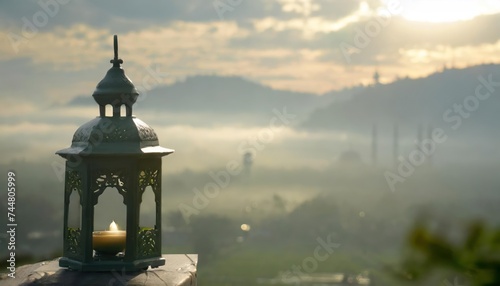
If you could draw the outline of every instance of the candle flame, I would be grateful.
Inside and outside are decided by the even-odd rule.
[[[118,231],[118,225],[113,221],[115,220],[113,220],[109,227],[109,230],[112,231]]]

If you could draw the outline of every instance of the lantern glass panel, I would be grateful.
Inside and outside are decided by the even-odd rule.
[[[122,196],[115,187],[107,187],[104,191],[98,198],[98,203],[94,207],[94,231],[108,230],[111,222],[114,221],[118,226],[120,230],[125,230],[126,226],[126,206],[123,202],[123,198]]]
[[[94,208],[94,218],[93,245],[96,258],[109,259],[117,255],[121,257],[125,250],[126,240],[126,233],[125,229],[126,223],[126,206],[122,203],[123,199],[117,188],[112,187],[108,187],[98,196],[98,204]]]
[[[142,200],[140,206],[140,228],[154,228],[156,223],[156,212],[155,195],[151,186],[147,186],[142,196]]]
[[[81,200],[79,192],[76,190],[72,190],[69,197],[68,214],[68,227],[70,228],[77,229],[81,229]]]

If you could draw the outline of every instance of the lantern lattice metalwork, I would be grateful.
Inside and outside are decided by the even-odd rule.
[[[118,58],[118,39],[114,35],[114,59],[110,60],[113,65],[97,86],[92,96],[99,106],[99,116],[80,127],[75,133],[70,147],[55,152],[66,160],[64,200],[64,235],[63,256],[59,262],[60,266],[83,271],[132,271],[165,265],[161,252],[161,173],[161,158],[175,151],[160,146],[156,132],[145,123],[132,115],[132,108],[139,95],[134,85],[121,68],[122,60]],[[107,188],[115,188],[123,199],[115,204],[126,204],[126,231],[115,233],[122,236],[123,240],[113,238],[113,231],[98,233],[94,229],[94,208],[99,202],[99,198]],[[155,226],[149,227],[140,225],[140,211],[143,195],[147,187],[154,193],[155,216]],[[70,202],[76,201],[79,220],[75,223],[69,220]],[[109,235],[102,242],[94,237],[105,234]],[[106,114],[106,105],[111,105],[113,114]],[[125,113],[121,114],[122,106],[125,106]]]

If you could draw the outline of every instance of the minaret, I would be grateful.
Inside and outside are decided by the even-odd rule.
[[[377,70],[376,70],[373,76],[374,84],[375,86],[380,84],[380,75]]]
[[[394,135],[393,142],[393,149],[394,165],[396,169],[399,164],[399,134],[398,125],[396,122],[394,125],[394,131],[393,137]]]
[[[416,145],[416,149],[419,150],[421,149],[421,146],[423,138],[423,125],[419,123],[417,131],[417,136],[415,144]]]
[[[433,130],[434,129],[431,123],[429,123],[427,127],[427,139],[432,140],[432,136]],[[432,159],[433,155],[432,153],[428,155],[428,165],[431,166],[432,166]]]
[[[377,164],[377,150],[377,143],[378,137],[377,130],[377,126],[378,125],[374,124],[372,130],[372,162],[373,166],[376,166]]]
[[[251,152],[246,152],[243,156],[243,163],[244,171],[245,175],[249,176],[251,172],[251,168],[253,163],[253,156]]]

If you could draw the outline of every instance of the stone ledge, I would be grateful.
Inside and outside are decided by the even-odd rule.
[[[163,255],[166,261],[166,265],[145,271],[120,273],[115,271],[111,272],[82,272],[69,270],[59,267],[58,262],[59,258],[50,261],[46,261],[19,267],[16,271],[16,278],[10,278],[3,274],[0,278],[0,285],[7,286],[22,285],[26,286],[31,285],[61,285],[83,286],[90,285],[103,285],[110,286],[115,285],[126,286],[133,286],[140,285],[144,286],[153,285],[184,286],[197,286],[197,274],[196,270],[198,257],[196,254],[177,254],[175,255]]]

